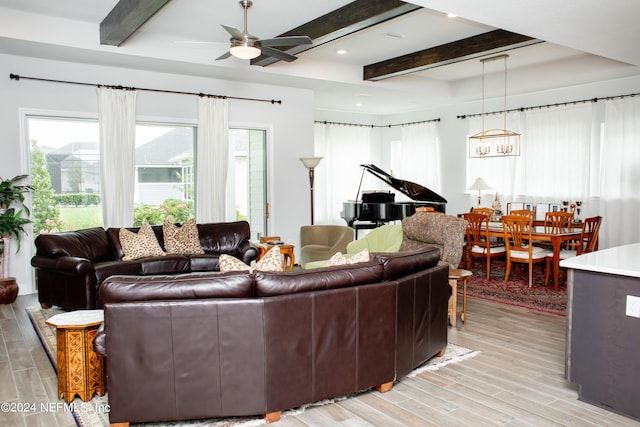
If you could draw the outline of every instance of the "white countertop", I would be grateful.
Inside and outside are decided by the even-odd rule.
[[[564,260],[560,261],[560,266],[567,268],[634,277],[640,277],[640,242],[628,245],[611,248],[585,254]]]

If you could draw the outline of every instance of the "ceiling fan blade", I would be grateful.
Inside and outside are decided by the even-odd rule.
[[[228,26],[221,24],[221,25],[233,38],[241,40],[244,38],[244,34],[241,31],[234,27]]]
[[[278,37],[269,39],[259,40],[261,46],[296,46],[306,44],[311,44],[312,40],[306,36],[289,36],[285,37]]]
[[[228,51],[216,58],[216,60],[223,60],[230,57],[231,55],[232,54]]]
[[[297,57],[288,53],[269,47],[265,46],[261,46],[261,53],[265,55],[289,62],[291,62],[297,59]]]

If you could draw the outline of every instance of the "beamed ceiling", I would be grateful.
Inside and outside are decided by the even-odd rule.
[[[288,63],[264,55],[250,61],[233,58],[215,61],[229,46],[229,35],[219,24],[243,28],[243,11],[236,0],[69,0],[54,5],[45,0],[0,0],[0,52],[53,59],[83,62],[312,89],[317,109],[372,114],[390,114],[424,110],[444,105],[478,101],[480,93],[481,58],[506,52],[509,56],[510,94],[527,93],[640,75],[640,50],[634,48],[640,40],[640,28],[633,18],[640,14],[640,2],[611,0],[605,4],[595,0],[567,0],[561,3],[549,0],[534,2],[494,0],[471,2],[464,0],[416,0],[412,3],[393,0],[325,0],[321,2],[301,2],[297,0],[255,0],[248,12],[248,31],[262,39],[279,36],[308,35],[313,44],[281,49],[298,56],[298,60]],[[347,55],[337,56],[337,49],[347,49]],[[449,19],[444,12],[454,12],[458,17]]]

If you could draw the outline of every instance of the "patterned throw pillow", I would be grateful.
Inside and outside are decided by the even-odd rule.
[[[368,250],[366,248],[348,258],[347,258],[340,252],[338,252],[331,257],[328,262],[326,266],[336,266],[341,265],[354,264],[364,262],[368,262],[370,259],[370,255]]]
[[[370,255],[368,249],[367,250],[366,248],[361,251],[355,254],[348,259],[350,264],[360,263],[363,262],[368,262],[370,259]]]
[[[327,264],[327,266],[332,266],[347,265],[349,262],[341,252],[338,252],[333,255],[332,255]]]
[[[236,271],[251,271],[255,270],[277,272],[282,271],[282,260],[279,246],[274,246],[256,263],[255,268],[250,267],[240,260],[230,255],[222,254],[219,259],[219,267],[221,272]]]
[[[150,225],[146,223],[142,225],[137,233],[132,232],[124,228],[119,229],[119,239],[124,255],[122,259],[125,261],[129,260],[133,260],[144,257],[159,256],[165,256],[166,254],[161,248],[155,235]]]
[[[180,254],[184,255],[199,254],[205,253],[200,244],[197,226],[195,218],[193,218],[188,220],[180,227],[172,223],[170,219],[165,219],[163,226],[164,245],[167,253],[170,254]]]

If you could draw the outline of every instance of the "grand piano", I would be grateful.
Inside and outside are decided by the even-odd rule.
[[[444,213],[447,201],[440,195],[421,185],[394,177],[373,164],[363,164],[363,177],[365,170],[413,200],[413,202],[395,202],[395,193],[391,192],[369,191],[363,191],[360,200],[344,202],[341,216],[349,226],[357,229],[368,229],[377,227],[389,222],[403,219],[414,214],[417,207],[430,207],[437,211]],[[358,196],[360,193],[360,188],[362,181],[362,176],[358,190]]]

